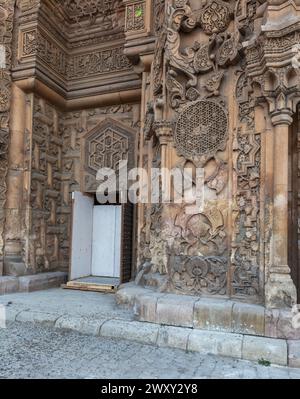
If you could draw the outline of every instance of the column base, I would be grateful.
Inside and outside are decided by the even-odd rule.
[[[7,257],[4,261],[4,275],[7,276],[18,277],[30,274],[29,271],[26,266],[25,263],[18,259],[13,259],[15,258],[7,259]]]
[[[297,304],[297,291],[292,279],[289,274],[278,274],[272,273],[269,278],[265,286],[265,304],[266,308],[272,309],[289,308],[293,307],[293,305]]]

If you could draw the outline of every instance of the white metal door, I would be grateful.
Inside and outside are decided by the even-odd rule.
[[[110,206],[102,205],[100,206],[94,206],[93,215],[93,228],[92,251],[92,275],[94,276],[113,277],[120,278],[120,266],[121,244],[121,206]]]
[[[72,240],[71,272],[70,275],[71,280],[77,279],[83,277],[89,276],[91,273],[92,247],[93,212],[94,202],[94,198],[79,192],[73,192],[73,217]]]

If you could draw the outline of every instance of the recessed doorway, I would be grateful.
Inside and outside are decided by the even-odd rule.
[[[94,195],[85,194],[78,192],[73,192],[73,199],[72,247],[71,252],[70,280],[66,288],[94,290],[115,290],[122,283],[129,281],[131,276],[132,260],[132,244],[133,210],[130,204],[122,205],[117,203],[112,205],[99,205]]]

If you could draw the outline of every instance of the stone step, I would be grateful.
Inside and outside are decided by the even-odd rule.
[[[263,306],[254,304],[248,304],[227,299],[189,296],[164,293],[159,293],[151,289],[138,286],[133,283],[129,283],[121,286],[116,294],[116,301],[120,305],[133,310],[138,321],[155,323],[163,325],[192,328],[198,330],[202,330],[259,336],[263,337],[300,340],[300,329],[295,329],[292,322],[293,316],[292,309],[267,309]]]
[[[48,273],[42,273],[34,275],[15,277],[4,276],[0,277],[0,295],[4,295],[19,292],[30,292],[52,288],[59,287],[67,281],[68,274],[64,272],[50,272]]]

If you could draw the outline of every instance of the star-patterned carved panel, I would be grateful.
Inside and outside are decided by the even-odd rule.
[[[85,135],[83,144],[84,152],[85,190],[90,192],[95,182],[95,177],[99,169],[104,168],[109,168],[117,171],[119,162],[122,161],[128,161],[128,169],[133,168],[135,163],[135,131],[122,123],[111,118],[107,118]]]

